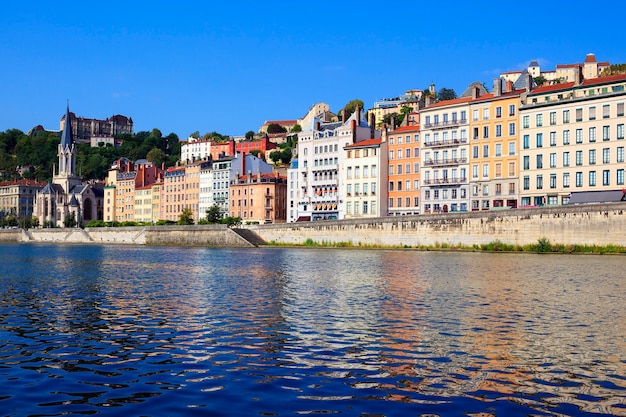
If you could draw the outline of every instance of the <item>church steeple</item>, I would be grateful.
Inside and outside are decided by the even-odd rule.
[[[69,101],[66,108],[65,123],[61,138],[61,147],[64,148],[71,146],[73,143],[73,138],[71,121],[69,107]]]

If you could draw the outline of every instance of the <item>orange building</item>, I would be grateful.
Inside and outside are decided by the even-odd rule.
[[[403,126],[387,134],[388,140],[389,159],[388,196],[389,200],[388,209],[389,215],[400,215],[419,214],[420,210],[420,128],[419,124],[408,126]]]
[[[286,198],[287,194],[287,178],[276,173],[268,174],[257,173],[259,174],[239,175],[230,183],[230,194],[231,198],[230,213],[230,217],[240,217],[244,223],[248,222],[271,223],[286,222],[287,206]]]

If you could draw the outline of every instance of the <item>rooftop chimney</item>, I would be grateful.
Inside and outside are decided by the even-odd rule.
[[[475,86],[473,87],[472,88],[472,99],[477,99],[480,95],[480,91],[479,87]]]
[[[581,66],[577,66],[575,69],[574,78],[574,85],[577,86],[581,85],[582,81],[582,68]]]
[[[494,97],[498,97],[502,95],[502,79],[500,78],[494,78],[494,80],[493,93]]]
[[[374,139],[375,131],[376,117],[374,113],[372,112],[373,113],[369,113],[369,117],[370,133],[370,137]]]
[[[513,81],[509,80],[506,83],[506,91],[508,92],[512,92],[514,87],[514,85]]]

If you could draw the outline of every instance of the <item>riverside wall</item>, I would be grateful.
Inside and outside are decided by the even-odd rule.
[[[459,245],[466,246],[485,244],[497,240],[509,244],[523,245],[536,243],[540,238],[547,238],[554,244],[577,245],[616,245],[626,247],[626,202],[601,204],[461,213],[455,213],[331,221],[254,225],[242,226],[256,234],[266,242],[290,245],[301,245],[311,241],[321,244],[344,244],[368,246],[410,247],[446,245],[453,246]],[[11,242],[36,242],[94,244],[127,244],[146,245],[250,247],[254,245],[233,230],[224,225],[197,225],[193,226],[172,226],[69,229],[18,229],[0,230],[0,241]]]
[[[435,246],[440,244],[469,246],[484,244],[499,240],[504,243],[521,245],[532,244],[545,237],[553,243],[572,245],[613,245],[626,246],[626,203],[609,203],[560,207],[453,213],[350,220],[248,226],[266,241],[284,244],[303,244],[309,239],[317,243],[348,243],[354,245],[399,246]]]
[[[196,226],[174,226],[95,228],[57,228],[20,230],[22,229],[0,230],[0,241],[11,242],[69,243],[80,244],[117,244],[150,245],[195,246],[220,246],[243,247],[254,246],[225,225],[198,225]]]

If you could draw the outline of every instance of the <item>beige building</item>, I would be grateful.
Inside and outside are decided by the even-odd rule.
[[[468,176],[469,164],[469,124],[470,104],[476,97],[476,91],[472,96],[465,97],[433,103],[427,102],[426,107],[420,111],[421,149],[421,160],[422,166],[420,175],[421,189],[421,195],[420,212],[424,214],[443,212],[467,211],[469,207],[469,180]]]
[[[583,80],[581,68],[572,82],[534,88],[523,100],[520,109],[521,128],[520,133],[520,148],[521,206],[535,206],[567,204],[571,192],[588,191],[620,190],[624,188],[624,121],[624,105],[626,101],[626,74]]]
[[[379,217],[385,216],[388,212],[386,187],[387,181],[387,142],[383,137],[363,140],[343,147],[345,154],[344,162],[345,184],[345,213],[344,218]],[[327,208],[321,207],[321,211]]]
[[[16,220],[21,221],[29,218],[33,216],[34,205],[37,192],[43,188],[46,184],[35,180],[17,180],[15,181],[0,182],[0,221],[4,220],[9,216],[14,216]]]

